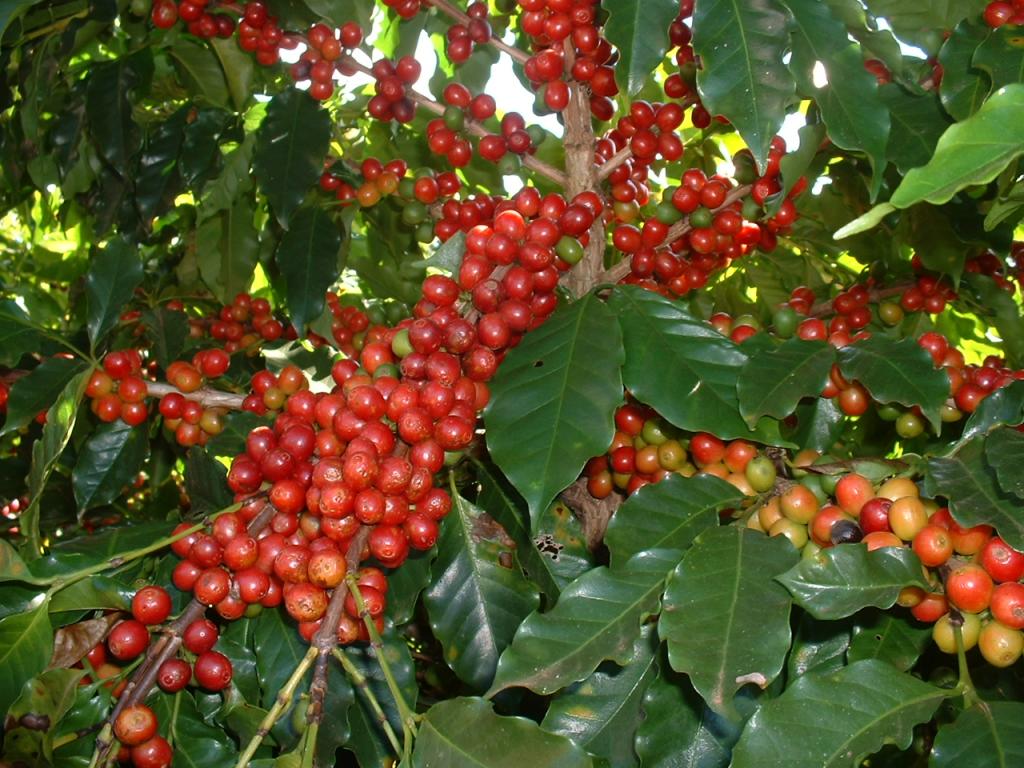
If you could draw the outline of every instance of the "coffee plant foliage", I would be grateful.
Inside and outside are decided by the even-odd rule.
[[[847,0],[251,0],[20,0],[0,8],[0,698],[3,766],[411,766],[662,767],[1024,765],[1024,312],[1024,2]],[[535,96],[523,114],[509,100],[513,90]]]

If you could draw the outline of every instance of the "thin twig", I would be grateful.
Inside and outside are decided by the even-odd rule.
[[[402,747],[382,707],[370,687],[366,678],[342,650],[336,647],[332,652],[334,656],[339,662],[355,687],[360,691],[365,698],[384,732],[396,755],[401,753]]]
[[[526,52],[505,43],[493,34],[487,42],[498,50],[506,54],[520,64],[524,64],[531,58]],[[426,0],[428,4],[433,5],[440,11],[464,25],[468,25],[471,20],[468,15],[445,0]]]
[[[149,395],[160,398],[173,393],[180,394],[187,399],[198,403],[207,409],[216,407],[234,410],[241,410],[245,399],[244,395],[237,394],[204,388],[191,392],[184,392],[169,384],[161,382],[147,382],[147,390]]]

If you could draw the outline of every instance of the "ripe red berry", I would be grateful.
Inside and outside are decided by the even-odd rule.
[[[144,624],[150,625],[159,624],[166,620],[170,613],[172,608],[171,598],[164,588],[157,586],[147,586],[139,590],[132,599],[132,612],[134,617]]]
[[[196,681],[203,688],[212,692],[217,692],[224,689],[230,684],[232,677],[232,666],[230,660],[221,653],[214,651],[207,651],[202,653],[197,657],[194,667]]]

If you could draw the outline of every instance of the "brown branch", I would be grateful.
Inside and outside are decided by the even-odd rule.
[[[567,184],[566,174],[553,166],[529,154],[522,154],[521,159],[523,165],[563,187]],[[409,88],[405,94],[410,100],[441,117],[446,111],[446,107],[435,100]],[[464,130],[474,136],[480,138],[491,134],[478,121],[468,120],[465,125]],[[341,61],[344,66],[372,77],[374,76],[372,70],[358,62],[350,56],[345,56]]]
[[[190,393],[184,392],[169,384],[161,382],[147,382],[148,394],[159,398],[172,393],[180,394],[187,399],[198,403],[207,408],[219,407],[234,410],[241,410],[246,396],[204,388]]]
[[[154,686],[161,667],[165,661],[173,657],[181,646],[183,632],[190,624],[203,616],[207,607],[194,598],[178,617],[166,627],[158,641],[151,646],[142,664],[137,668],[107,720],[107,724],[96,741],[96,750],[99,755],[98,765],[105,765],[109,758],[109,753],[115,741],[111,738],[111,725],[123,709],[145,700]],[[268,525],[276,510],[269,501],[247,527],[247,532],[255,537]]]
[[[627,144],[598,168],[596,175],[597,181],[603,181],[615,171],[619,167],[633,157],[631,146]]]
[[[323,716],[323,705],[327,691],[327,682],[328,660],[337,643],[337,629],[344,610],[344,603],[348,593],[347,578],[335,587],[321,625],[313,637],[311,643],[318,651],[313,678],[309,691],[310,701],[307,710],[307,723],[319,723]],[[371,527],[364,524],[353,538],[346,553],[346,577],[355,574],[359,568],[362,551],[368,539]]]
[[[882,288],[869,290],[869,302],[877,302],[887,298],[901,294],[915,283],[906,283]],[[827,299],[813,304],[808,314],[809,317],[822,317],[834,314],[833,299]]]
[[[471,20],[468,15],[445,0],[426,0],[427,4],[432,5],[440,11],[464,25],[468,25]],[[519,49],[508,45],[498,38],[493,33],[487,42],[495,48],[511,57],[516,62],[524,64],[529,60],[530,55]]]

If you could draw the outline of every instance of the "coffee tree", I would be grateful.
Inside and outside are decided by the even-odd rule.
[[[1019,292],[1024,258],[1024,2],[850,0],[486,0],[289,1],[49,0],[8,4],[0,15],[2,251],[0,255],[0,688],[4,765],[19,766],[592,766],[1002,766],[1024,761],[1024,470],[1024,329]],[[534,93],[533,109],[514,112],[513,91]]]

